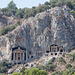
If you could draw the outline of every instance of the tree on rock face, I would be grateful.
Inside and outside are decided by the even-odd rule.
[[[38,68],[31,68],[30,71],[30,75],[40,75],[40,73]]]
[[[69,70],[65,70],[67,71],[63,72],[63,75],[72,75],[72,74]]]
[[[45,1],[47,2],[43,3],[46,5],[50,5],[50,2]]]
[[[74,9],[74,8],[73,4],[69,1],[68,0],[67,5],[70,9]]]
[[[17,9],[16,4],[12,1],[8,4],[8,8],[13,9]]]
[[[72,67],[72,65],[71,64],[67,64],[66,67],[68,69]]]
[[[44,70],[39,70],[40,74],[41,75],[47,75],[47,72]]]
[[[23,72],[25,72],[25,75],[29,75],[29,70],[27,69]]]
[[[0,12],[0,18],[2,18],[2,14]]]
[[[7,11],[7,8],[4,8],[0,10],[4,13],[3,14]]]
[[[25,70],[25,67],[23,67],[20,71],[22,74]]]
[[[75,53],[68,55],[71,57],[73,57],[73,61],[75,61]]]

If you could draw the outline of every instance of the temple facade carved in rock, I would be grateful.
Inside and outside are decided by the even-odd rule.
[[[23,48],[19,46],[17,47],[12,48],[11,58],[11,62],[16,63],[24,63],[33,59],[33,60],[38,57],[40,57],[44,54],[43,51],[41,51],[35,50],[35,54],[32,53],[32,50],[28,50],[30,51],[26,50],[26,48]],[[53,44],[50,46],[50,50],[46,50],[45,54],[50,54],[52,56],[58,56],[64,54],[65,50],[64,50],[63,46],[59,46],[61,47],[57,46],[59,45]]]

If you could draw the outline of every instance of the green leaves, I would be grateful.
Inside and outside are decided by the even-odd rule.
[[[0,73],[1,73],[7,72],[7,68],[8,69],[12,67],[12,64],[11,63],[1,62],[0,63]]]
[[[67,5],[70,9],[74,9],[74,7],[75,1],[73,0],[50,0],[51,6],[53,7],[58,6]]]
[[[72,74],[69,70],[65,70],[67,71],[63,72],[63,75],[72,75]]]
[[[72,67],[72,65],[71,64],[67,64],[66,67],[68,69]]]
[[[40,71],[40,75],[47,75],[47,72],[44,70],[40,70],[39,73]]]
[[[61,56],[59,59],[59,62],[65,62],[65,61]]]
[[[13,26],[7,26],[0,30],[0,35],[2,35],[6,34],[10,31],[11,31],[16,28],[16,25],[11,25]]]
[[[40,75],[39,70],[38,68],[31,68],[30,71],[30,73],[28,74],[33,75]]]
[[[31,68],[29,69],[24,69],[26,70],[22,73],[14,73],[11,75],[47,75],[47,72],[44,70],[40,70],[37,68]]]
[[[25,75],[29,75],[29,70],[27,69],[24,71]]]
[[[71,54],[68,55],[71,57],[73,57],[73,61],[75,61],[75,53]]]
[[[14,73],[11,75],[22,75],[22,73]]]
[[[71,12],[74,17],[75,17],[75,11],[73,10],[69,11]]]
[[[17,9],[16,4],[12,1],[8,4],[8,8],[11,9]]]

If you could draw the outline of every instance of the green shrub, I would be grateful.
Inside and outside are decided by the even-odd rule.
[[[67,64],[66,67],[68,69],[72,67],[72,65],[71,64]]]
[[[50,5],[50,2],[45,1],[47,2],[43,3],[46,5]]]
[[[47,75],[47,72],[44,70],[39,70],[40,74],[41,75]]]
[[[3,14],[0,13],[0,18],[2,18]]]
[[[7,65],[8,70],[10,68],[12,68],[13,64],[11,63],[6,63]]]
[[[75,69],[75,66],[73,66],[73,69]]]
[[[7,63],[3,61],[4,62],[0,62],[0,66],[7,66],[8,64]]]
[[[22,19],[24,15],[22,11],[17,11],[15,14],[15,16],[19,18],[20,19],[21,17]]]
[[[16,24],[17,25],[21,25],[21,23],[19,19]]]
[[[5,66],[3,67],[1,67],[1,72],[4,73],[2,72],[7,72],[7,67]]]
[[[7,16],[12,16],[12,13],[10,11],[6,11],[5,14]]]
[[[62,75],[62,72],[58,71],[57,71],[52,74],[50,75]]]
[[[29,70],[27,69],[25,70],[23,75],[47,75],[47,72],[44,70],[40,70],[37,68],[30,68]],[[11,74],[14,75],[19,75],[17,74]]]
[[[72,73],[68,70],[67,70],[63,72],[63,75],[72,75]]]
[[[7,26],[0,30],[0,35],[2,35],[6,34],[10,31],[14,30],[16,27],[16,25],[11,25],[13,26]]]
[[[8,5],[8,9],[17,9],[16,5],[12,0]]]
[[[51,60],[49,60],[48,64],[52,64],[53,60],[52,58]]]
[[[75,3],[75,1],[73,0],[50,0],[51,6],[52,7],[58,6],[67,5],[70,9],[74,9]]]
[[[28,74],[33,75],[40,75],[39,70],[38,68],[30,68],[30,73]]]
[[[26,68],[24,67],[20,70],[21,73],[25,73],[24,72]]]
[[[68,70],[73,74],[75,71],[75,69],[71,68],[69,69]]]
[[[71,49],[75,49],[75,46],[72,46]]]
[[[1,73],[7,72],[7,68],[8,69],[12,67],[12,64],[11,63],[7,63],[3,61],[4,62],[0,62],[0,73]]]
[[[38,68],[40,70],[45,70],[45,66],[39,65],[37,65],[36,68]]]
[[[73,57],[73,61],[75,61],[75,53],[71,54],[68,55],[71,57]]]
[[[73,10],[69,11],[71,12],[74,17],[75,17],[75,11]]]
[[[66,5],[71,9],[74,9],[74,7],[71,1],[67,1]]]
[[[51,64],[50,65],[46,65],[46,70],[50,71],[54,71],[55,65]]]
[[[29,70],[27,68],[24,72],[25,74],[23,75],[29,75]]]
[[[65,61],[61,56],[59,59],[59,62],[65,62]]]
[[[10,74],[13,75],[22,75],[22,73],[12,73],[14,74]]]

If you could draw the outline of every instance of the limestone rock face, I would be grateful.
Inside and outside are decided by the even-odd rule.
[[[63,7],[59,7],[51,8],[51,9],[44,12],[38,14],[34,17],[30,17],[30,18],[24,21],[23,21],[22,25],[17,27],[16,29],[9,33],[4,36],[1,36],[0,39],[0,51],[1,55],[0,53],[2,59],[6,59],[9,60],[12,50],[13,46],[14,47],[20,46],[26,48],[27,51],[32,50],[33,55],[35,55],[35,51],[38,50],[38,51],[42,51],[43,55],[44,54],[46,50],[50,50],[50,45],[55,44],[60,45],[58,46],[63,46],[66,51],[67,51],[69,47],[70,50],[72,46],[75,46],[75,33],[74,35],[75,29],[75,19],[70,13],[67,7],[65,6],[61,6]]]
[[[0,19],[0,29],[4,28],[3,27],[12,25],[16,24],[16,22],[18,19],[13,16],[8,17],[4,16],[3,15]]]

